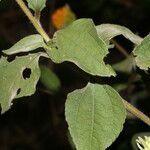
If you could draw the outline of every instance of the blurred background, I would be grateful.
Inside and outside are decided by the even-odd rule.
[[[38,82],[37,91],[33,96],[14,100],[11,109],[4,114],[0,116],[0,150],[70,150],[74,149],[71,139],[68,132],[67,125],[64,114],[64,107],[67,93],[72,91],[77,88],[83,88],[89,81],[93,83],[104,83],[109,84],[115,88],[116,90],[120,92],[121,96],[127,100],[146,114],[149,115],[150,105],[150,79],[149,72],[141,71],[139,68],[133,69],[132,60],[119,51],[114,47],[106,58],[105,62],[113,65],[118,74],[116,78],[113,77],[109,78],[103,78],[92,76],[87,74],[71,63],[66,62],[61,64],[54,64],[52,61],[40,59],[40,63],[46,65],[50,70],[49,74],[53,77],[53,81],[47,81],[51,83],[53,82],[55,86],[49,85],[43,85],[46,83],[42,80]],[[68,16],[71,16],[69,22],[76,18],[92,18],[95,24],[98,25],[104,23],[110,23],[122,25],[127,27],[135,33],[143,37],[150,33],[150,0],[77,0],[47,0],[47,7],[42,11],[41,20],[43,27],[52,38],[55,31],[62,27],[57,22],[55,18],[60,19],[62,24],[66,21]],[[36,33],[34,28],[25,15],[17,5],[14,0],[2,0],[0,3],[0,51],[8,48],[25,36]],[[123,130],[117,139],[108,150],[129,150],[136,149],[132,140],[136,134],[150,131],[147,125],[133,117],[129,113]],[[130,55],[133,49],[133,44],[121,36],[117,36],[114,40]],[[67,12],[65,15],[62,13]],[[118,62],[124,62],[121,64]]]

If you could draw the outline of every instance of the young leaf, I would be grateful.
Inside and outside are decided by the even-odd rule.
[[[142,69],[148,70],[148,69],[150,66],[150,49],[149,51],[150,45],[150,33],[149,35],[145,37],[143,41],[142,40],[141,44],[136,47],[133,52],[134,53],[136,57],[135,59],[138,66]]]
[[[61,85],[60,81],[58,77],[56,75],[51,69],[46,66],[42,65],[40,65],[41,75],[40,80],[47,89],[53,92],[54,92],[58,91]]]
[[[96,28],[97,32],[100,38],[104,40],[107,43],[109,43],[109,40],[115,37],[115,36],[122,35],[126,38],[130,40],[132,42],[137,45],[139,45],[143,39],[137,35],[136,35],[133,33],[127,28],[123,26],[112,24],[102,24],[98,26],[96,26]]]
[[[30,8],[36,12],[37,11],[41,11],[45,8],[46,4],[45,6],[46,3],[46,0],[27,0],[29,8]]]
[[[78,20],[77,20],[67,27],[57,32],[56,35],[55,40],[56,48],[51,48],[50,46],[48,50],[47,48],[47,52],[52,60],[57,63],[60,63],[65,61],[69,61],[75,63],[75,64],[86,72],[92,74],[92,75],[107,76],[115,75],[115,73],[111,67],[110,65],[106,65],[103,60],[106,55],[108,54],[108,50],[106,45],[98,36],[94,25],[91,19],[80,19]]]
[[[40,70],[38,64],[39,57],[43,54],[39,53],[35,53],[37,54],[31,54],[26,56],[18,57],[13,61],[12,62],[8,62],[6,57],[2,57],[0,61],[0,102],[2,110],[2,114],[3,113],[9,109],[12,103],[12,101],[13,99],[25,96],[29,96],[35,92],[36,85],[39,79],[40,75]]]
[[[88,84],[85,88],[78,90],[76,90],[68,95],[66,103],[66,109],[65,111],[66,119],[68,123],[70,132],[74,142],[77,150],[103,150],[110,146],[115,139],[117,138],[123,127],[123,125],[125,121],[126,113],[125,108],[123,104],[122,99],[116,91],[109,86],[107,85],[92,84]]]
[[[5,54],[10,55],[22,52],[27,52],[32,51],[38,48],[43,47],[45,43],[44,43],[43,39],[40,35],[36,34],[35,35],[31,35],[26,37],[22,39],[13,46],[10,48],[6,50],[3,50],[3,51]]]

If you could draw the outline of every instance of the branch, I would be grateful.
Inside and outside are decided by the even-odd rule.
[[[123,102],[125,106],[125,107],[127,110],[129,112],[141,120],[145,123],[150,126],[150,118],[144,114],[144,113],[140,111],[132,105],[125,100],[123,100]]]
[[[118,50],[126,57],[130,56],[129,55],[125,49],[116,41],[113,39],[111,39],[111,41],[115,46],[117,49]]]
[[[36,20],[40,23],[41,12],[39,11],[35,11],[34,16]]]
[[[42,27],[36,19],[32,14],[28,8],[23,1],[24,0],[16,0],[16,1],[20,7],[26,15],[31,22],[35,28],[44,39],[46,42],[50,41],[50,38],[49,37]]]

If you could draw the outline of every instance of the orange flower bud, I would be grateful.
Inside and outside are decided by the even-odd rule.
[[[66,5],[58,9],[53,13],[51,17],[52,23],[56,29],[60,29],[66,26],[67,25],[68,25],[76,19],[75,15],[72,11],[68,5]]]

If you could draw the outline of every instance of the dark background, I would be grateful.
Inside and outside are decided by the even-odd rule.
[[[149,99],[150,101],[149,88],[150,78],[148,74],[138,69],[130,74],[129,75],[118,72],[118,76],[115,78],[103,78],[91,76],[87,74],[71,63],[54,64],[51,62],[47,62],[60,79],[62,84],[61,89],[56,93],[50,95],[38,90],[39,87],[43,87],[39,81],[37,88],[37,91],[33,96],[14,100],[12,108],[4,114],[0,116],[0,150],[71,150],[71,147],[68,141],[67,134],[68,136],[67,126],[64,115],[64,106],[67,93],[77,88],[84,87],[88,81],[100,83],[114,84],[121,83],[129,83],[128,87],[121,91],[120,93],[124,98],[128,100],[141,110],[148,115],[150,106]],[[47,7],[43,11],[41,21],[45,30],[52,36],[55,30],[52,25],[50,17],[54,10],[68,3],[78,18],[92,18],[96,25],[103,23],[113,23],[126,26],[136,33],[143,37],[149,33],[150,29],[150,0],[74,0],[47,0]],[[24,14],[17,5],[14,0],[3,0],[0,4],[0,50],[6,49],[25,36],[36,33],[35,29]],[[119,137],[112,145],[109,149],[112,150],[132,150],[131,140],[135,133],[150,131],[149,130],[148,126],[135,118],[128,118],[124,126],[124,128]],[[124,59],[125,57],[114,48],[106,59],[106,63],[114,63]],[[121,36],[120,36],[115,39],[130,53],[132,50],[133,45]],[[143,78],[139,81],[134,81],[134,77],[139,73]]]

